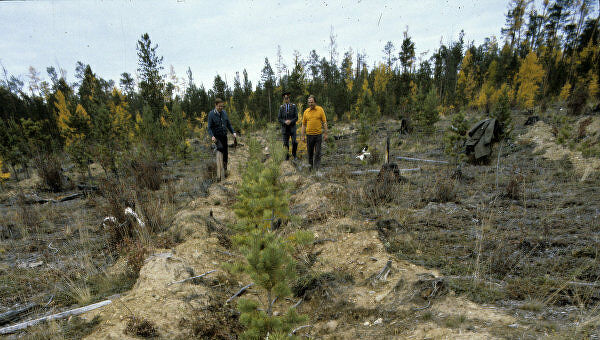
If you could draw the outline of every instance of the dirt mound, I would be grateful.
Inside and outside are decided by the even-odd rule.
[[[518,140],[523,143],[536,143],[535,152],[543,153],[543,157],[550,160],[560,160],[566,158],[573,164],[576,174],[584,181],[593,172],[600,170],[600,159],[596,158],[584,158],[581,152],[571,150],[563,146],[556,143],[556,138],[554,135],[552,127],[542,121],[538,121],[535,125],[531,127],[527,133],[519,137]],[[586,127],[587,131],[592,131],[600,125],[600,119],[596,118]]]
[[[290,198],[290,213],[298,216],[309,222],[321,221],[327,218],[327,216],[330,211],[330,201],[328,197],[333,197],[339,192],[344,189],[341,185],[330,183],[315,182],[302,188],[294,195]]]

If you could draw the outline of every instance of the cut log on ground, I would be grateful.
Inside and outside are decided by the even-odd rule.
[[[11,326],[0,328],[0,335],[9,334],[46,321],[61,319],[66,317],[78,315],[107,305],[113,302],[110,300],[106,300],[101,302],[67,311],[56,314],[51,315],[36,319],[21,323]]]
[[[363,170],[353,171],[349,174],[356,175],[362,175],[372,173],[379,173],[382,171],[379,169],[371,169],[367,170]],[[410,168],[402,169],[398,169],[399,172],[410,172],[419,171],[422,169],[419,167],[415,168]]]
[[[445,164],[449,164],[449,162],[447,161],[435,160],[423,159],[410,157],[398,156],[396,158],[401,160],[416,161],[434,163]]]
[[[63,202],[79,198],[85,196],[81,193],[76,193],[74,194],[73,194],[63,197],[58,200],[58,202]]]
[[[30,303],[16,309],[5,312],[1,314],[0,315],[0,325],[3,325],[17,319],[24,314],[37,306],[37,303]]]

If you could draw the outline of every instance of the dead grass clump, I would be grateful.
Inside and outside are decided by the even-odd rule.
[[[455,187],[456,185],[456,180],[451,179],[451,176],[444,176],[442,177],[438,177],[432,185],[426,188],[424,196],[425,201],[430,202],[444,203],[456,201],[457,195]]]
[[[561,305],[568,303],[568,297],[562,292],[556,290],[560,287],[560,283],[552,279],[541,277],[524,277],[522,278],[516,278],[508,280],[506,287],[506,291],[508,298],[519,300],[529,300],[533,299],[537,300],[546,301],[551,295],[553,301],[547,301],[559,305]]]
[[[149,249],[138,240],[134,242],[128,242],[126,248],[124,248],[126,255],[126,260],[128,272],[128,276],[138,278],[140,270],[144,264],[144,261],[149,253]]]
[[[513,199],[517,199],[521,198],[522,192],[521,188],[522,188],[524,181],[524,177],[522,173],[521,173],[519,169],[513,169],[511,177],[506,187],[506,193],[505,193],[507,197]]]
[[[580,140],[584,138],[586,136],[587,132],[587,127],[593,122],[592,117],[588,117],[580,122],[578,129],[577,139]]]
[[[309,301],[314,294],[319,294],[319,296],[329,296],[332,294],[325,294],[326,290],[331,287],[332,288],[342,285],[354,284],[354,278],[350,273],[336,272],[329,272],[321,273],[309,272],[297,278],[296,282],[292,286],[292,291],[296,297],[302,297],[306,300]]]
[[[35,207],[28,203],[24,194],[21,190],[17,195],[16,199],[17,211],[17,219],[20,225],[21,236],[24,237],[28,235],[28,231],[33,228],[37,227],[41,220],[38,210]]]
[[[382,180],[378,178],[378,179],[369,180],[365,186],[366,201],[370,203],[374,206],[376,206],[382,203],[389,203],[397,201],[400,197],[400,194],[402,190],[402,183],[398,180],[393,181],[386,179]]]
[[[235,339],[242,332],[243,328],[239,322],[239,318],[233,309],[224,309],[221,305],[215,304],[211,304],[206,307],[199,310],[191,320],[186,318],[181,319],[179,323],[180,328],[190,329],[194,338],[209,339]]]
[[[156,328],[152,322],[143,318],[139,317],[131,316],[128,321],[125,330],[124,328],[124,333],[128,335],[141,337],[148,338],[154,338],[160,336]]]
[[[53,192],[61,192],[66,186],[66,181],[62,171],[61,163],[57,154],[43,154],[34,158],[34,162],[38,175],[42,181],[42,185],[47,189]]]
[[[146,189],[155,191],[160,189],[162,181],[163,173],[163,169],[161,164],[156,161],[141,158],[136,160],[132,160],[131,165],[131,170],[132,174],[135,179],[137,188]]]
[[[101,323],[100,316],[96,315],[93,319],[89,321],[78,316],[71,317],[67,319],[59,320],[54,320],[47,323],[43,323],[29,328],[18,336],[25,339],[36,340],[59,339],[80,339],[84,338],[93,332],[96,327]]]
[[[158,195],[148,191],[137,191],[137,197],[138,207],[144,220],[145,220],[146,226],[151,232],[157,233],[166,230],[172,222],[174,214],[168,209],[169,204],[162,198]]]
[[[489,267],[489,273],[498,278],[503,278],[508,274],[514,271],[517,264],[523,253],[518,249],[519,245],[507,239],[501,238],[493,238],[495,239],[484,240],[482,246],[481,253],[483,257],[482,261]]]
[[[507,298],[507,295],[502,288],[492,284],[490,284],[481,280],[467,279],[462,279],[458,278],[456,279],[449,279],[447,282],[449,289],[454,291],[458,295],[464,295],[471,301],[482,304],[490,303],[494,303]]]

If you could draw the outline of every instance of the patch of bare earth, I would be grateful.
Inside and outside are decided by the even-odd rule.
[[[535,143],[535,152],[539,152],[543,153],[543,157],[550,160],[560,160],[567,158],[573,164],[575,172],[581,181],[585,181],[592,173],[600,170],[600,159],[596,158],[584,158],[581,152],[571,150],[563,145],[557,144],[555,135],[551,126],[539,120],[534,126],[530,128],[528,132],[519,137],[519,141],[524,144]],[[600,118],[594,117],[590,125],[588,125],[587,130],[596,132],[600,130]]]

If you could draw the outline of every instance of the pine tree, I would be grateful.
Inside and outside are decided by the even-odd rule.
[[[287,239],[283,239],[270,229],[271,221],[275,218],[287,219],[288,207],[288,200],[284,185],[279,180],[279,168],[284,155],[284,149],[278,145],[271,145],[272,154],[266,165],[261,162],[262,157],[261,146],[255,139],[249,142],[249,158],[246,165],[236,204],[234,208],[238,221],[236,228],[238,232],[234,239],[245,260],[227,268],[248,274],[256,285],[261,288],[265,295],[259,301],[248,299],[239,299],[238,308],[241,312],[240,321],[247,328],[241,337],[245,339],[261,339],[267,336],[277,338],[287,335],[294,325],[304,320],[306,317],[299,316],[292,307],[284,315],[275,315],[276,302],[291,294],[289,285],[295,276],[295,263],[292,256],[295,243],[306,243],[312,240],[309,234],[299,232]]]
[[[421,128],[426,134],[430,134],[434,132],[435,128],[434,124],[439,120],[439,113],[438,108],[439,100],[436,92],[433,87],[427,94],[423,102],[423,105],[421,109],[414,117],[415,125]]]
[[[463,154],[464,144],[467,138],[466,134],[467,134],[469,127],[469,122],[467,121],[463,112],[459,110],[459,112],[453,115],[451,119],[451,124],[446,132],[444,136],[445,147],[445,151],[448,155],[452,157],[458,162]]]
[[[367,77],[365,77],[363,81],[360,94],[353,108],[353,117],[359,119],[359,143],[366,143],[371,135],[372,128],[380,113],[379,109],[377,106],[373,97],[371,89],[369,89]]]
[[[502,128],[503,134],[505,136],[509,136],[512,131],[512,120],[510,108],[510,91],[508,86],[503,86],[499,91],[498,98],[493,111],[492,112],[491,117],[496,119]]]
[[[146,105],[148,105],[153,113],[153,118],[158,119],[162,113],[164,105],[164,99],[163,92],[165,87],[164,78],[160,73],[163,68],[162,64],[163,58],[157,55],[157,51],[158,45],[152,45],[149,35],[146,32],[137,43],[138,66],[138,70],[140,77],[140,94]]]

